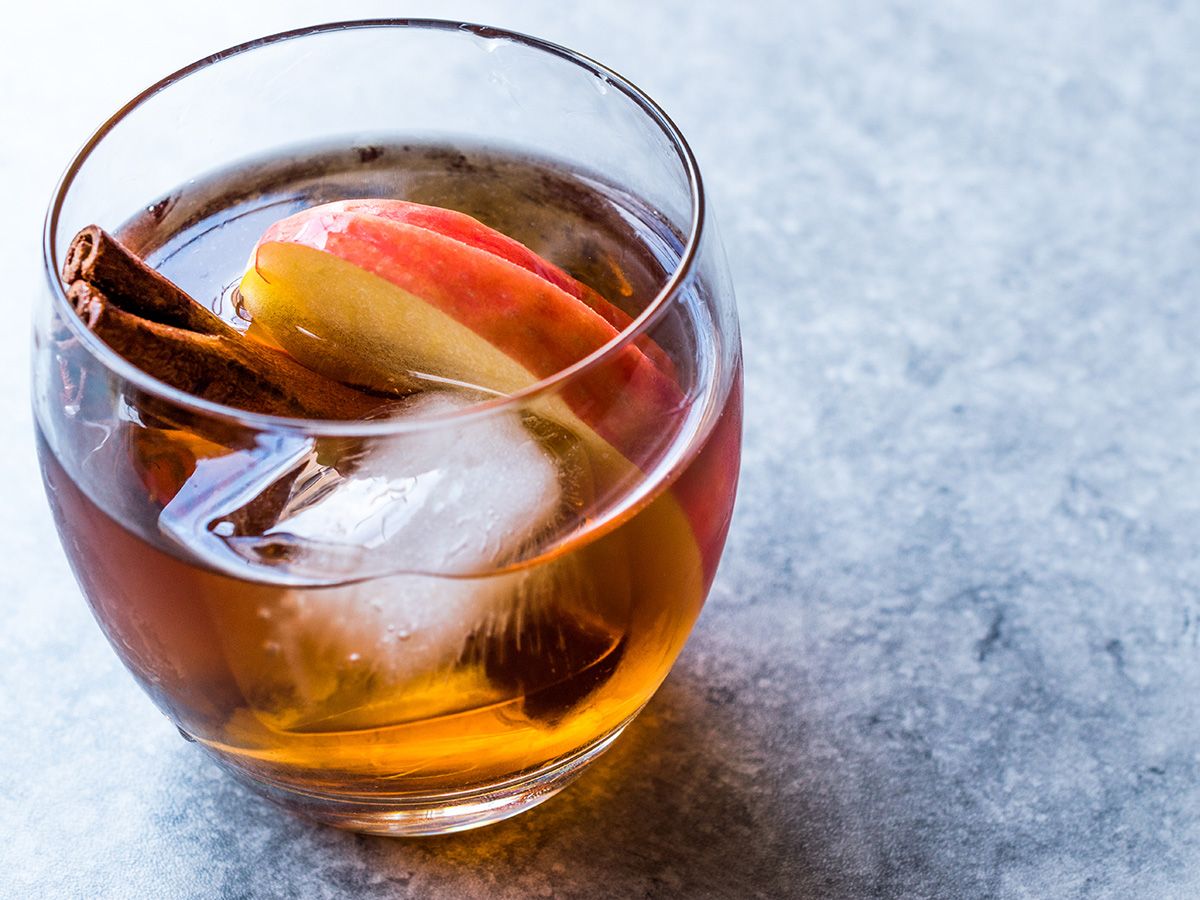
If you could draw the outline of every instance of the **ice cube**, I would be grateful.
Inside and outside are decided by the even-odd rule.
[[[380,442],[358,460],[353,471],[321,492],[317,500],[288,504],[266,536],[291,543],[305,543],[309,562],[331,556],[340,560],[348,547],[359,564],[380,553],[388,555],[387,570],[452,574],[486,571],[514,551],[557,513],[560,498],[558,470],[555,463],[513,414],[503,414],[455,427],[437,427]],[[465,401],[448,393],[427,394],[404,410],[409,414],[442,414],[464,406]]]
[[[479,635],[509,627],[512,617],[526,616],[561,595],[576,596],[582,589],[575,566],[559,561],[525,570],[495,572],[561,517],[562,496],[560,466],[515,413],[503,412],[447,427],[440,425],[372,441],[326,466],[320,461],[329,451],[296,436],[263,441],[247,452],[199,464],[187,487],[163,510],[159,525],[218,569],[245,578],[292,586],[269,605],[223,604],[212,609],[232,671],[252,705],[278,728],[310,732],[374,727],[496,702],[519,687],[497,682],[478,659]],[[397,414],[420,416],[461,410],[471,399],[439,391],[417,398]]]

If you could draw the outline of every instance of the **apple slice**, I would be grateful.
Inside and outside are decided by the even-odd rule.
[[[255,326],[308,367],[344,382],[385,389],[405,388],[411,371],[441,376],[506,394],[518,391],[578,361],[610,341],[630,322],[629,317],[596,293],[517,242],[462,213],[400,201],[354,199],[315,207],[275,223],[259,241],[239,290]],[[629,344],[552,393],[536,399],[530,408],[574,432],[588,446],[599,480],[612,488],[649,467],[686,403],[669,357],[648,339],[641,345]],[[727,522],[726,514],[714,515],[703,485],[686,496],[664,491],[649,510],[656,535],[691,535],[670,550],[677,559],[695,558],[706,583],[712,579]],[[731,418],[712,464],[735,473],[740,424]],[[720,471],[710,473],[709,487],[735,475]]]
[[[403,202],[369,200],[332,203],[302,211],[271,226],[257,245],[239,291],[249,312],[274,340],[306,366],[346,382],[383,389],[405,389],[412,372],[464,382],[503,394],[517,392],[579,361],[616,337],[623,312],[516,242],[461,213]],[[563,386],[558,395],[541,403],[551,417],[578,431],[582,423],[608,446],[594,448],[613,465],[613,453],[634,465],[645,462],[648,450],[661,441],[664,421],[681,414],[685,401],[664,353],[655,347],[664,362],[657,362],[631,343]]]
[[[324,208],[336,208],[348,212],[359,212],[424,228],[498,256],[539,276],[584,303],[619,332],[632,325],[632,317],[597,292],[538,255],[521,243],[465,214],[454,210],[394,199],[375,199],[371,200],[351,200],[328,204]],[[670,357],[650,340],[639,347],[667,374],[673,377],[676,373]]]

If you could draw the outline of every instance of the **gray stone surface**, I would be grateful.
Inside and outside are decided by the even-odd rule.
[[[38,289],[38,221],[55,174],[100,116],[163,71],[244,37],[327,17],[318,3],[199,4],[168,26],[143,2],[107,22],[82,9],[93,81],[80,83],[49,44],[60,10],[17,13],[4,36],[1,162],[7,206],[0,265],[11,285],[1,381],[11,435],[0,448],[7,476],[0,520],[5,555],[0,677],[0,895],[18,897],[1180,897],[1200,896],[1200,485],[1200,7],[1190,2],[844,2],[721,4],[615,2],[587,11],[548,1],[501,8],[485,3],[409,3],[403,13],[460,16],[543,34],[610,63],[659,98],[695,142],[723,228],[743,313],[749,391],[744,483],[729,549],[709,605],[668,684],[616,748],[576,787],[520,819],[476,833],[426,841],[369,840],[293,820],[233,784],[180,739],[122,671],[81,602],[54,539],[37,481],[26,409],[26,305]],[[339,15],[395,14],[395,3],[349,3]]]

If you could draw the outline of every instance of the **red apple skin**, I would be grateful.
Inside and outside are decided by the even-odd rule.
[[[739,360],[728,399],[701,449],[688,470],[687,476],[676,482],[671,491],[691,526],[701,558],[704,572],[704,589],[706,594],[712,584],[732,519],[732,499],[736,493],[740,469],[743,416],[743,375]]]
[[[344,209],[345,204],[331,204],[307,210],[276,223],[266,232],[256,248],[255,269],[260,250],[274,242],[296,244],[325,252],[389,282],[463,325],[531,373],[530,384],[569,367],[614,339],[618,332],[600,313],[540,274],[497,254],[422,226],[369,212],[377,203],[357,202],[368,209]],[[628,343],[596,366],[565,383],[560,394],[578,416],[632,463],[642,465],[669,430],[668,421],[684,411],[684,397],[677,384],[637,347]],[[423,210],[401,209],[398,213],[428,219],[433,215]],[[436,372],[441,374],[470,381],[470,372]],[[479,238],[481,225],[470,233]]]
[[[486,226],[473,217],[457,211],[399,200],[352,200],[329,204],[325,208],[336,207],[347,212],[359,212],[426,229],[488,252],[532,272],[586,303],[620,331],[630,323],[630,318],[595,292],[512,238]]]
[[[584,303],[619,332],[630,326],[633,320],[626,312],[557,266],[542,258],[523,244],[468,215],[454,210],[394,199],[355,199],[324,204],[320,209],[330,212],[359,213],[425,229],[486,252],[529,271]],[[639,348],[665,373],[674,379],[676,372],[672,359],[650,339],[638,341]]]

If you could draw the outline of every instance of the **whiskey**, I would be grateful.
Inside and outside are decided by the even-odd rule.
[[[509,478],[531,489],[496,519],[505,547],[486,557],[457,556],[448,520],[428,504],[416,510],[433,518],[399,526],[377,492],[377,476],[359,441],[332,439],[298,447],[286,480],[272,466],[290,450],[224,441],[186,415],[172,416],[130,394],[119,417],[89,420],[87,397],[63,420],[40,424],[40,455],[58,528],[80,584],[108,638],[139,681],[178,728],[235,769],[268,784],[321,797],[425,797],[463,791],[529,775],[610,739],[636,714],[666,675],[700,610],[725,539],[736,482],[741,413],[740,373],[724,407],[695,416],[695,385],[715,354],[715,327],[701,298],[685,298],[654,326],[653,345],[688,399],[672,420],[644,424],[670,438],[654,459],[638,460],[636,484],[617,477],[573,425],[528,408],[459,431],[452,440],[405,438],[388,451],[400,467],[470,446],[503,448],[505,458],[478,464],[479,478],[458,484],[462,514],[477,518],[506,499],[491,488]],[[255,334],[235,289],[254,241],[269,224],[293,212],[347,197],[396,197],[467,213],[565,270],[633,318],[655,298],[684,251],[680,237],[633,196],[545,160],[487,149],[379,142],[347,148],[307,148],[198,180],[150,205],[118,235],[144,259],[239,330]],[[496,395],[486,387],[411,370],[403,410],[459,412]],[[240,510],[270,508],[270,516],[249,526],[228,508],[197,517],[195,496],[217,497],[230,468],[266,466]],[[355,544],[392,529],[369,554]],[[342,519],[337,544],[321,530]],[[410,479],[416,487],[432,468],[416,466]],[[449,497],[457,485],[438,483],[436,490]]]

